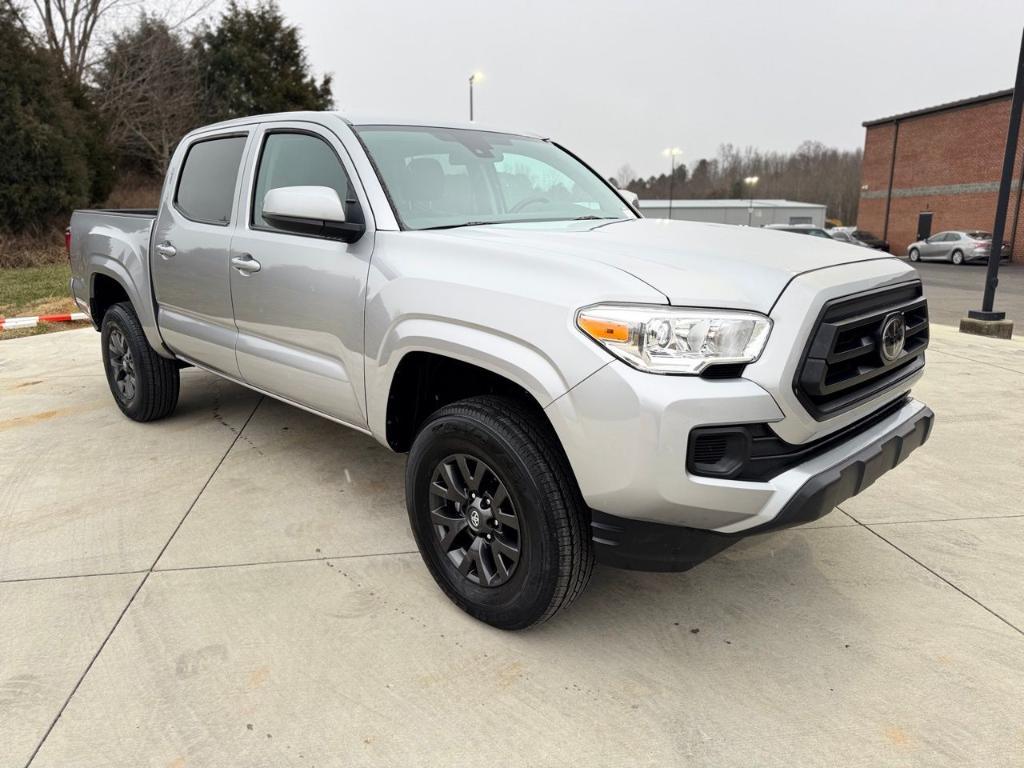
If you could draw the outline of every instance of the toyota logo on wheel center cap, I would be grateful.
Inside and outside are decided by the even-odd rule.
[[[902,312],[895,312],[888,315],[883,321],[880,333],[880,353],[884,362],[889,363],[897,359],[904,351],[906,336],[906,329],[905,318]]]
[[[471,511],[469,518],[470,525],[474,528],[478,528],[480,525],[480,513],[475,509]]]

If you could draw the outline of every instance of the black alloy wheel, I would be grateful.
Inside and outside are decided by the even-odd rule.
[[[119,302],[108,308],[101,319],[101,354],[109,387],[116,403],[124,414],[135,421],[146,422],[162,418],[173,412],[178,399],[180,384],[178,361],[157,354],[149,344],[140,321],[131,304],[127,302]]]
[[[112,382],[119,396],[119,400],[129,405],[135,399],[137,384],[135,366],[131,350],[125,337],[120,328],[114,327],[109,334],[108,343],[108,359],[111,372]]]
[[[544,621],[574,602],[591,576],[594,561],[589,512],[561,446],[544,413],[529,400],[482,394],[442,406],[426,419],[411,445],[406,470],[406,497],[411,529],[426,567],[442,591],[462,610],[480,620],[503,629],[522,629]]]
[[[474,584],[486,587],[497,587],[506,583],[514,574],[522,553],[523,540],[519,517],[505,485],[494,470],[482,460],[464,453],[447,456],[435,468],[430,485],[431,520],[436,534],[434,544],[443,556],[447,557],[464,577]]]

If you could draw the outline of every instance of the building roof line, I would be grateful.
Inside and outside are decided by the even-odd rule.
[[[862,127],[870,127],[902,120],[989,102],[1011,97],[1013,93],[1012,88],[971,97],[894,115],[866,121],[862,123]]]
[[[747,208],[752,206],[756,208],[826,208],[824,204],[809,203],[784,199],[735,198],[729,199],[713,198],[715,199],[674,198],[671,205],[676,208],[706,208],[710,209],[731,208]],[[640,208],[657,208],[668,207],[669,203],[668,199],[650,199],[640,198],[639,202]]]

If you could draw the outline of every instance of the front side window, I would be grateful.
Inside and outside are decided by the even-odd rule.
[[[607,184],[579,161],[550,142],[528,137],[467,129],[396,126],[365,126],[356,128],[378,172],[404,228],[417,230],[493,223],[636,218],[634,214]]]
[[[338,157],[326,141],[311,135],[296,133],[272,133],[266,136],[259,164],[252,208],[252,226],[273,229],[262,216],[263,205],[267,192],[277,188],[295,186],[321,186],[333,189],[343,204],[352,197],[348,177]]]
[[[230,222],[236,183],[246,139],[246,136],[230,136],[196,142],[189,148],[180,175],[175,197],[176,206],[188,218],[195,221],[224,225]]]

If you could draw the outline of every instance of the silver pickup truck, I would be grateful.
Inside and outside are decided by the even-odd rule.
[[[928,438],[934,415],[908,393],[922,374],[929,333],[927,306],[913,269],[891,257],[844,244],[765,230],[642,218],[623,196],[568,150],[542,136],[464,125],[348,117],[335,113],[287,113],[223,122],[186,135],[172,158],[158,211],[75,211],[70,228],[73,297],[102,333],[102,357],[113,398],[125,415],[140,422],[168,417],[176,407],[180,367],[192,365],[366,433],[392,451],[407,452],[406,495],[410,523],[425,563],[440,587],[466,612],[499,628],[523,628],[547,619],[582,593],[596,560],[639,570],[686,570],[748,535],[815,520],[889,471]]]

